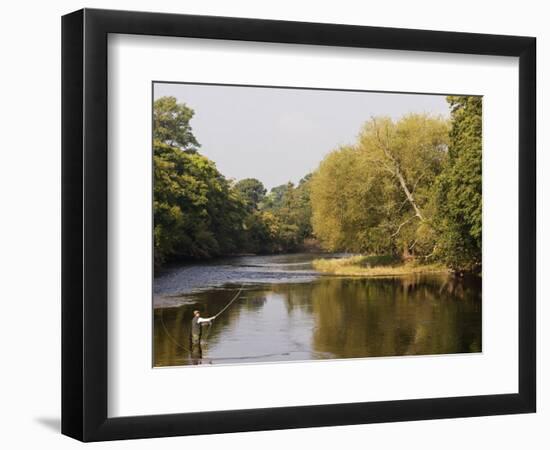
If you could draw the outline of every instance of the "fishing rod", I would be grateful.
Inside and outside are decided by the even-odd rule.
[[[168,329],[165,324],[163,317],[163,312],[164,308],[161,308],[160,317],[161,321],[164,331],[167,336],[172,342],[174,344],[178,347],[190,353],[193,353],[190,349],[180,343],[169,333]],[[212,319],[216,319],[218,317],[230,307],[237,299],[242,291],[244,287],[244,282],[238,291],[235,295],[217,314],[212,317]],[[211,323],[209,323],[208,334],[204,337],[207,339],[210,331]]]
[[[243,283],[238,291],[228,304],[223,308],[217,314],[212,317],[212,319],[215,319],[221,315],[224,311],[228,309],[231,304],[234,303],[239,296],[242,291],[244,287],[244,283]]]
[[[216,315],[212,316],[211,320],[214,320],[218,317],[232,305],[237,299],[242,291],[244,287],[244,283],[242,283],[239,289],[233,298],[219,311]],[[212,323],[210,320],[208,323],[208,327],[207,332],[206,331],[204,338],[207,342],[209,335],[212,325]]]

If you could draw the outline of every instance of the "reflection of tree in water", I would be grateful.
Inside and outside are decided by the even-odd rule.
[[[189,327],[186,335],[183,329],[174,325],[183,321],[185,316],[185,308],[164,308],[164,309],[154,309],[154,319],[153,336],[154,346],[153,351],[154,365],[158,366],[177,363],[182,364],[187,358],[187,350],[174,344],[171,339],[167,338],[165,329],[162,324],[163,321],[171,336],[175,342],[182,343],[185,347],[189,347],[188,343]]]
[[[252,311],[256,311],[261,309],[265,305],[266,299],[267,301],[265,292],[261,291],[255,291],[251,290],[242,295],[240,299],[240,307],[247,310]]]
[[[454,279],[446,276],[417,276],[398,279],[347,279],[325,278],[313,288],[312,300],[316,325],[313,338],[315,351],[328,352],[339,358],[353,357],[474,352],[481,351],[481,310],[479,281],[474,280]]]
[[[481,279],[457,278],[446,275],[418,275],[392,279],[368,279],[321,277],[317,282],[298,284],[282,284],[247,286],[241,293],[239,299],[208,327],[204,328],[206,343],[201,354],[193,351],[189,339],[193,310],[199,309],[205,318],[220,312],[239,290],[240,286],[229,285],[195,294],[188,303],[179,307],[154,311],[154,360],[156,366],[193,364],[198,362],[209,363],[209,349],[219,348],[223,339],[232,338],[241,328],[243,318],[249,323],[270,323],[274,320],[284,320],[280,328],[262,331],[255,337],[268,347],[271,340],[288,341],[282,344],[284,351],[296,349],[309,356],[303,359],[326,357],[340,358],[396,355],[477,352],[481,350]],[[226,356],[237,357],[246,354],[253,343],[244,338],[237,350]],[[269,303],[283,301],[283,317],[270,315],[281,313]],[[161,316],[169,333],[169,338],[163,327]]]
[[[271,291],[284,296],[287,312],[290,316],[294,312],[298,311],[304,313],[311,314],[313,311],[313,306],[310,300],[312,293],[312,283],[296,283],[292,284],[273,285]]]

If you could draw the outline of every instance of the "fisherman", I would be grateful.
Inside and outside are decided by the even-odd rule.
[[[211,324],[211,321],[215,319],[216,315],[209,318],[202,318],[200,315],[200,311],[196,310],[193,313],[194,316],[192,320],[191,329],[191,342],[193,346],[199,346],[201,341],[202,328],[203,324]]]

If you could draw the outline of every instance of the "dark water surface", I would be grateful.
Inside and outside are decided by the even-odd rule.
[[[481,352],[481,280],[477,278],[460,279],[447,274],[414,275],[396,278],[350,278],[320,275],[311,266],[311,260],[321,255],[300,254],[294,255],[259,256],[229,258],[208,264],[173,267],[154,281],[154,366],[200,364],[225,364],[385,356]],[[209,326],[203,327],[203,342],[201,346],[192,346],[189,337],[193,309],[199,309],[204,317],[215,315],[239,293],[237,299]]]

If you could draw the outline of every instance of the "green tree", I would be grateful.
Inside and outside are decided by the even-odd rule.
[[[300,181],[296,189],[296,224],[298,227],[298,239],[302,242],[307,239],[312,237],[312,229],[311,220],[312,216],[311,201],[310,197],[311,193],[310,180],[311,182],[312,173],[305,175]]]
[[[155,267],[159,268],[166,261],[179,258],[206,258],[238,251],[242,244],[244,219],[246,214],[245,204],[227,180],[217,169],[213,162],[196,151],[199,145],[192,133],[189,123],[193,115],[193,111],[185,105],[176,103],[173,97],[159,98],[154,104],[153,157],[154,155],[154,237]]]
[[[178,148],[181,150],[194,152],[200,146],[192,132],[192,129],[189,123],[195,112],[185,104],[177,103],[176,97],[162,97],[154,101],[153,112],[153,128],[154,140],[167,145],[171,148]]]
[[[385,224],[387,216],[385,197],[391,199],[386,178],[365,158],[365,154],[356,147],[347,146],[329,153],[321,163],[311,179],[311,200],[313,232],[324,248],[330,251],[346,251],[372,253],[384,253],[391,249],[387,238],[389,229]]]
[[[396,122],[388,118],[373,118],[363,126],[357,144],[339,149],[331,153],[322,161],[311,182],[311,202],[313,213],[312,225],[314,233],[328,250],[344,250],[369,253],[400,253],[406,256],[413,254],[425,256],[432,253],[435,242],[432,220],[435,212],[433,185],[435,179],[442,169],[447,158],[448,123],[441,118],[422,114],[410,114]]]
[[[241,196],[247,206],[251,210],[258,209],[259,204],[263,201],[266,193],[266,190],[263,184],[258,180],[254,178],[248,178],[238,181],[235,185],[235,189]]]
[[[437,204],[438,256],[456,271],[481,271],[482,219],[482,98],[470,96],[448,96],[447,100],[451,108],[452,127],[450,132],[449,155],[449,162],[437,181]]]
[[[283,201],[284,196],[289,187],[291,183],[288,183],[273,187],[269,192],[269,194],[265,197],[264,202],[263,208],[267,210],[276,210],[282,207]]]
[[[300,249],[305,240],[312,236],[311,217],[312,213],[310,203],[310,191],[309,184],[311,175],[309,174],[300,180],[299,184],[296,186],[291,182],[272,188],[262,204],[262,210],[269,212],[275,217],[278,231],[276,237],[276,247],[280,249],[279,251],[296,251]]]
[[[398,191],[399,204],[394,206],[390,200],[390,237],[396,247],[401,249],[402,255],[408,257],[411,253],[424,256],[433,255],[435,248],[435,231],[433,227],[433,221],[435,213],[435,201],[434,182],[446,163],[449,126],[448,122],[439,117],[435,117],[425,114],[408,114],[395,123],[389,118],[371,119],[365,126],[360,137],[360,149],[366,153],[368,159],[378,170],[389,176],[393,189]]]

